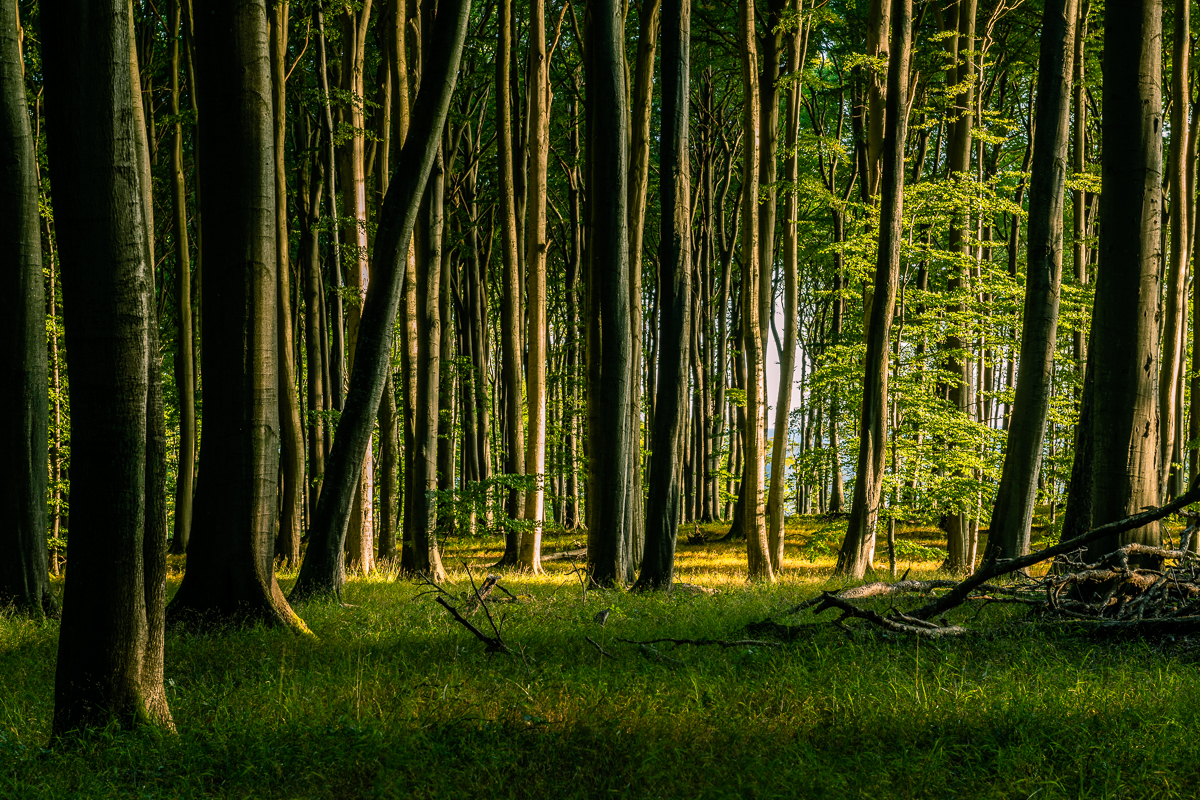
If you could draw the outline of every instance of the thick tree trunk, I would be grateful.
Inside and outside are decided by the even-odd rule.
[[[1094,373],[1092,525],[1104,524],[1158,503],[1159,489],[1157,392],[1160,288],[1159,284],[1162,165],[1160,76],[1161,68],[1161,1],[1134,0],[1105,8],[1105,34],[1102,139],[1102,190],[1100,200],[1100,252],[1089,371]],[[1090,546],[1092,555],[1109,552],[1127,542],[1158,544],[1161,535],[1157,523]]]
[[[860,580],[873,562],[880,499],[885,466],[887,434],[889,351],[891,328],[898,288],[903,217],[904,149],[907,130],[907,106],[912,0],[891,0],[890,20],[892,24],[887,83],[886,118],[882,157],[880,225],[873,298],[870,307],[860,425],[860,441],[854,491],[847,533],[839,554],[836,572]]]
[[[629,154],[622,4],[613,0],[597,0],[592,9],[586,60],[589,110],[589,177],[591,230],[587,253],[590,306],[588,310],[589,410],[588,565],[592,580],[601,585],[619,584],[627,580],[632,532],[628,505],[634,502],[629,478],[636,457],[630,407],[633,402],[632,343],[629,302],[629,271],[627,197]]]
[[[149,492],[162,489],[164,448],[152,416],[161,412],[161,385],[156,395],[150,372],[158,367],[149,207],[148,166],[130,7],[124,3],[94,4],[82,1],[65,4],[42,22],[47,90],[50,97],[51,157],[62,172],[54,187],[55,216],[61,247],[73,410],[70,576],[67,582],[56,672],[54,737],[115,721],[127,726],[141,721],[172,728],[162,683],[163,613],[166,533],[162,502],[147,506]],[[11,8],[0,12],[0,63],[11,63],[8,58]]]
[[[1048,0],[1043,15],[1038,76],[1037,102],[1030,193],[1027,272],[1020,356],[1020,365],[1002,473],[991,521],[989,543],[994,553],[1005,559],[1027,554],[1050,401],[1062,273],[1063,247],[1063,221],[1069,117],[1075,48],[1076,0]]]
[[[433,29],[423,76],[412,114],[412,126],[397,160],[399,165],[384,200],[374,244],[375,276],[365,298],[350,390],[327,466],[326,478],[314,517],[307,557],[292,593],[293,597],[340,595],[345,578],[342,560],[350,509],[390,364],[393,329],[403,291],[410,242],[418,208],[439,145],[457,75],[470,7],[469,0],[450,0],[440,8]],[[436,542],[431,541],[426,563],[433,566]]]
[[[200,146],[205,155],[200,176],[203,189],[203,224],[208,228],[204,281],[205,432],[187,572],[168,610],[174,620],[193,619],[207,623],[260,620],[304,630],[304,624],[291,610],[276,584],[273,568],[273,544],[277,514],[280,429],[277,367],[276,204],[268,20],[264,1],[240,3],[229,0],[208,0],[196,4],[197,87],[204,114],[200,127]]]
[[[690,0],[666,0],[663,7],[662,89],[663,101],[660,162],[660,247],[659,350],[662,367],[658,375],[651,450],[649,497],[646,512],[646,545],[638,583],[639,587],[670,589],[673,577],[674,557],[680,510],[680,464],[688,391],[687,358],[692,330],[690,176],[688,130],[690,63]]]
[[[23,612],[39,615],[56,612],[47,577],[46,527],[48,412],[45,307],[38,200],[39,196],[38,174],[28,110],[16,3],[9,3],[0,10],[0,154],[0,252],[0,340],[6,343],[0,350],[0,504],[6,518],[0,526],[0,608],[12,605]]]

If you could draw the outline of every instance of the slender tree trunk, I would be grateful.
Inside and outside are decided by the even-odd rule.
[[[437,152],[457,76],[470,8],[469,0],[445,0],[433,25],[421,85],[412,112],[412,126],[397,160],[398,167],[384,200],[374,244],[375,279],[370,283],[364,304],[350,389],[328,463],[326,478],[314,517],[307,557],[292,593],[293,597],[340,595],[345,578],[342,560],[350,509],[390,364],[392,334],[404,287],[409,245],[419,206]],[[437,577],[441,570],[434,538],[416,543],[416,568]]]
[[[521,405],[522,381],[521,293],[518,250],[516,196],[514,169],[511,83],[508,74],[512,45],[513,0],[499,0],[499,44],[496,60],[497,145],[498,149],[501,252],[503,260],[503,285],[501,299],[501,375],[505,438],[505,472],[511,475],[523,475],[525,471]],[[522,515],[519,491],[514,487],[509,489],[506,509],[505,550],[499,566],[514,566],[519,562],[521,533],[518,523]]]
[[[638,583],[639,587],[670,589],[673,577],[674,557],[680,510],[680,462],[687,409],[688,381],[686,352],[690,351],[692,329],[690,175],[688,129],[690,66],[690,0],[666,0],[663,9],[662,95],[663,99],[660,163],[660,245],[659,250],[660,290],[663,296],[659,300],[659,351],[663,368],[659,371],[651,447],[650,482],[646,519],[646,546]]]
[[[742,245],[742,340],[747,367],[745,423],[744,432],[746,455],[743,476],[744,508],[743,528],[746,532],[749,574],[752,579],[774,580],[768,547],[764,503],[765,399],[763,395],[764,379],[764,349],[760,300],[761,282],[760,277],[758,207],[760,135],[759,83],[754,0],[740,0],[738,30],[744,98],[743,104]]]
[[[1190,1],[1175,0],[1171,92],[1175,100],[1171,106],[1171,137],[1169,167],[1170,204],[1170,255],[1167,271],[1166,301],[1163,310],[1162,364],[1159,385],[1159,496],[1164,503],[1171,493],[1167,483],[1171,473],[1177,426],[1176,408],[1183,383],[1183,366],[1186,355],[1185,341],[1187,302],[1186,294],[1191,238],[1189,231],[1188,197],[1189,101]]]
[[[1159,499],[1159,423],[1156,403],[1158,374],[1160,229],[1162,171],[1160,74],[1161,70],[1161,3],[1157,0],[1136,0],[1105,8],[1105,34],[1102,139],[1102,188],[1100,200],[1100,259],[1091,339],[1094,343],[1087,371],[1094,373],[1092,524],[1103,524],[1156,504]],[[1158,544],[1161,533],[1157,523],[1089,546],[1091,555],[1106,553],[1129,541]]]
[[[172,233],[176,271],[177,333],[175,360],[175,379],[179,412],[179,447],[178,451],[174,525],[171,552],[177,554],[186,552],[191,526],[193,504],[196,448],[194,336],[192,323],[191,272],[187,223],[186,188],[183,170],[183,129],[179,117],[179,63],[180,49],[179,34],[182,0],[172,0],[170,15],[171,41],[170,84],[172,117],[176,120],[172,128],[171,173]]]
[[[1062,274],[1064,198],[1073,59],[1075,52],[1076,0],[1048,0],[1043,15],[1038,76],[1036,120],[1030,191],[1027,274],[1020,356],[1021,370],[1017,381],[1003,469],[991,521],[989,543],[997,557],[1012,558],[1029,553],[1030,534],[1050,401]]]
[[[780,359],[780,385],[778,389],[774,433],[772,445],[770,489],[766,508],[769,526],[769,547],[773,570],[781,570],[784,550],[784,535],[785,451],[789,438],[789,424],[797,343],[799,277],[798,270],[797,221],[799,217],[798,197],[795,190],[787,193],[787,201],[783,226],[784,310],[784,334]],[[789,88],[787,106],[785,149],[788,155],[785,164],[785,179],[794,187],[799,182],[799,161],[796,155],[800,121],[801,85],[797,80]],[[803,28],[793,33],[789,45],[788,74],[798,76],[804,63]]]
[[[297,390],[291,297],[285,146],[286,124],[285,73],[287,55],[287,0],[276,0],[271,11],[271,41],[272,97],[274,108],[274,138],[273,157],[276,205],[275,212],[277,294],[276,317],[281,466],[283,490],[279,528],[274,551],[293,569],[299,566],[304,504],[304,445]]]
[[[528,353],[526,376],[528,415],[525,467],[534,484],[526,491],[524,517],[530,526],[522,538],[518,564],[524,570],[540,574],[541,544],[545,512],[547,383],[546,378],[547,356],[546,242],[547,165],[549,149],[550,96],[549,69],[545,38],[545,0],[532,0],[530,8],[528,86],[530,145],[528,149],[527,176],[529,217],[525,227],[525,255],[527,302],[526,338]]]
[[[154,504],[148,490],[161,489],[163,440],[152,443],[152,415],[161,409],[161,390],[156,397],[150,372],[158,367],[153,271],[149,210],[148,163],[130,5],[122,3],[98,4],[72,1],[42,20],[51,156],[62,173],[55,183],[53,199],[61,247],[73,409],[70,574],[66,584],[55,681],[55,706],[52,733],[56,737],[115,721],[127,726],[140,722],[173,728],[162,683],[163,613],[166,535],[162,503]],[[15,5],[0,11],[0,65],[6,108],[16,34]],[[23,170],[1,185],[21,187]],[[44,516],[44,487],[37,506],[39,517]],[[45,397],[44,378],[35,395]],[[37,472],[44,482],[44,463]]]
[[[854,492],[847,533],[839,554],[837,572],[856,579],[862,578],[873,561],[880,500],[886,457],[888,397],[889,348],[899,280],[900,246],[902,238],[905,140],[907,131],[907,106],[912,0],[891,0],[890,21],[892,25],[887,78],[886,117],[882,159],[880,226],[874,287],[867,338],[860,431],[860,440]]]

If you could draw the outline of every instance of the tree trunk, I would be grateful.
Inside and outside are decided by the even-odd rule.
[[[503,273],[501,303],[501,376],[505,441],[505,472],[511,476],[523,475],[525,471],[521,405],[522,380],[521,294],[518,250],[516,196],[514,169],[511,83],[507,74],[512,46],[513,0],[499,0],[499,43],[495,67],[499,177],[500,227]],[[519,562],[521,532],[518,526],[522,515],[519,490],[514,486],[508,489],[505,528],[505,551],[498,566],[514,566]]]
[[[1166,301],[1162,310],[1165,329],[1162,339],[1162,360],[1158,409],[1160,442],[1158,458],[1159,470],[1158,495],[1164,503],[1171,492],[1168,485],[1177,430],[1176,408],[1183,381],[1183,365],[1186,354],[1185,336],[1187,321],[1186,284],[1190,259],[1190,243],[1188,205],[1188,168],[1189,98],[1190,1],[1175,0],[1171,90],[1172,98],[1170,157],[1169,161],[1170,211],[1170,255],[1167,272]]]
[[[1137,0],[1105,8],[1105,32],[1102,139],[1102,190],[1100,198],[1100,251],[1089,372],[1094,371],[1092,525],[1108,523],[1159,502],[1157,385],[1161,191],[1162,178],[1160,74],[1161,70],[1161,3],[1157,0]],[[1132,541],[1157,545],[1160,539],[1159,526],[1155,524],[1092,544],[1088,551],[1095,556]]]
[[[182,0],[173,0],[170,13],[171,43],[170,77],[171,113],[175,121],[172,127],[171,174],[172,233],[176,270],[177,332],[175,362],[175,379],[179,412],[179,447],[177,461],[174,528],[170,552],[177,554],[185,554],[190,533],[193,505],[196,447],[194,338],[192,320],[191,271],[187,224],[186,188],[183,170],[183,129],[179,117],[179,63],[180,49],[179,34]]]
[[[286,0],[276,0],[271,11],[271,67],[274,133],[273,158],[276,205],[275,223],[277,284],[276,339],[277,347],[281,466],[283,495],[275,553],[293,569],[299,566],[304,504],[304,446],[297,391],[290,272],[285,146],[286,130],[285,73],[287,55],[287,29],[288,7]]]
[[[277,367],[276,202],[268,20],[264,2],[236,3],[229,0],[202,0],[196,7],[197,90],[204,113],[200,126],[200,146],[205,155],[200,176],[203,192],[203,224],[208,228],[204,285],[205,432],[187,572],[168,610],[173,620],[192,618],[205,623],[259,620],[306,630],[278,589],[273,570],[273,544],[277,513],[280,430]]]
[[[347,223],[343,239],[349,256],[344,262],[348,288],[354,295],[346,310],[346,348],[349,357],[348,368],[353,369],[363,300],[370,280],[366,187],[364,65],[367,28],[373,0],[363,0],[361,8],[347,5],[342,13],[341,87],[348,97],[348,122],[354,132],[343,145],[339,185],[342,191],[341,207]],[[351,568],[367,575],[374,567],[374,461],[373,444],[369,440],[347,533],[347,550]]]
[[[530,145],[528,149],[527,176],[529,216],[525,228],[525,256],[527,301],[526,338],[528,353],[526,377],[528,416],[525,469],[534,482],[526,491],[524,517],[530,527],[523,534],[518,561],[520,568],[536,574],[541,572],[541,544],[545,514],[547,384],[546,379],[547,351],[546,246],[547,165],[549,148],[550,96],[549,69],[545,38],[545,0],[532,0],[530,7],[528,86]]]
[[[22,612],[37,615],[56,613],[47,576],[46,528],[48,413],[46,325],[38,199],[39,193],[38,171],[26,99],[17,6],[10,2],[0,10],[0,154],[0,240],[0,340],[6,343],[0,350],[0,508],[4,508],[5,521],[0,526],[0,608],[12,605]]]
[[[62,172],[54,187],[54,206],[61,247],[73,410],[71,569],[65,592],[55,683],[55,707],[52,732],[55,737],[115,721],[127,726],[140,722],[173,728],[162,684],[165,517],[147,493],[161,488],[163,440],[151,443],[154,410],[161,412],[161,388],[156,397],[151,372],[158,368],[155,325],[148,165],[130,6],[120,2],[101,7],[81,2],[65,4],[42,21],[52,159]],[[16,25],[13,7],[0,12],[0,64],[8,75]],[[44,492],[39,498],[38,515],[44,514]],[[37,392],[45,397],[44,379]]]
[[[853,499],[847,532],[839,554],[837,573],[860,580],[873,562],[880,499],[886,459],[889,355],[891,327],[899,281],[900,249],[903,233],[904,148],[907,130],[907,108],[912,0],[892,0],[890,19],[892,25],[887,78],[886,117],[882,159],[880,225],[875,278],[867,336],[860,431],[860,442]]]
[[[375,278],[368,289],[364,304],[350,389],[327,466],[326,478],[313,520],[308,553],[291,596],[340,595],[345,578],[342,560],[350,509],[390,364],[393,329],[403,291],[411,237],[419,205],[439,145],[456,79],[469,13],[469,0],[449,0],[439,11],[433,29],[422,81],[412,112],[412,126],[397,160],[398,167],[384,200],[374,244]],[[419,566],[423,554],[429,571],[436,563],[436,541],[429,541],[429,552],[417,554]]]
[[[666,0],[663,9],[662,91],[663,99],[660,163],[660,247],[659,350],[662,367],[658,375],[651,451],[649,495],[646,512],[646,546],[638,583],[639,587],[670,589],[673,577],[674,557],[680,510],[680,461],[687,410],[688,382],[686,353],[691,349],[691,213],[688,127],[690,67],[690,0]]]
[[[1049,0],[1044,10],[1041,35],[1030,194],[1027,272],[1019,370],[1003,468],[991,521],[989,543],[996,556],[1009,559],[1028,553],[1050,398],[1062,274],[1063,220],[1069,116],[1075,47],[1076,0]]]
[[[788,192],[783,231],[784,304],[784,333],[780,359],[780,382],[777,397],[774,435],[772,444],[770,488],[766,506],[769,528],[768,542],[773,570],[781,569],[784,550],[785,449],[789,440],[789,424],[797,344],[798,306],[799,301],[797,227],[799,209],[797,192]],[[789,87],[787,108],[785,149],[788,155],[785,164],[785,178],[793,187],[799,182],[799,161],[795,153],[799,134],[801,96],[801,84],[796,82]],[[788,74],[798,76],[804,63],[804,32],[801,28],[794,32],[789,45]]]
[[[743,106],[742,243],[742,340],[747,368],[744,438],[747,446],[743,477],[743,491],[745,495],[743,525],[747,539],[748,566],[750,578],[774,581],[768,547],[764,503],[765,399],[763,395],[764,379],[764,348],[760,299],[761,285],[760,277],[758,207],[760,134],[759,83],[754,0],[741,0],[739,6],[738,40],[740,48],[744,98]]]
[[[632,534],[628,505],[634,502],[629,479],[636,458],[630,406],[633,402],[632,337],[629,303],[629,272],[627,194],[629,155],[622,4],[614,0],[596,0],[588,30],[587,61],[589,141],[590,239],[587,252],[590,306],[588,310],[589,409],[588,566],[593,581],[601,586],[625,582]]]

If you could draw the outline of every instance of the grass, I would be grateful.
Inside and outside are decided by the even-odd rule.
[[[279,630],[258,628],[217,634],[169,633],[166,654],[167,691],[179,735],[111,729],[47,750],[58,624],[0,616],[0,798],[355,798],[814,797],[927,798],[1194,797],[1200,787],[1200,749],[1190,734],[1200,728],[1200,652],[1186,642],[1101,644],[1012,624],[1011,610],[984,611],[985,635],[936,644],[863,631],[851,637],[827,624],[783,648],[659,647],[659,661],[618,639],[737,637],[737,630],[836,583],[828,556],[810,563],[799,555],[814,527],[791,528],[786,570],[773,587],[746,583],[744,544],[680,545],[678,579],[719,590],[717,594],[635,595],[618,591],[583,591],[570,566],[556,561],[544,577],[506,576],[502,583],[523,601],[496,607],[514,656],[490,655],[416,584],[377,576],[350,581],[346,608],[315,603],[298,609],[318,638],[311,643]],[[463,562],[478,576],[499,555],[494,540],[450,540],[445,555],[451,592],[470,589]],[[939,544],[936,532],[901,528],[902,537],[931,547]],[[572,536],[549,537],[546,550],[571,549]],[[901,563],[929,576],[937,562]],[[602,609],[612,610],[603,629],[592,618]],[[588,635],[617,658],[605,657],[585,640]]]

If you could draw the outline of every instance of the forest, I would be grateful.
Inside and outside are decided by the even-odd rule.
[[[1047,797],[1195,796],[1200,779],[1191,739],[1200,612],[1200,478],[1200,283],[1193,280],[1200,114],[1189,0],[586,0],[0,0],[0,339],[0,531],[0,795],[30,797],[698,796]]]

